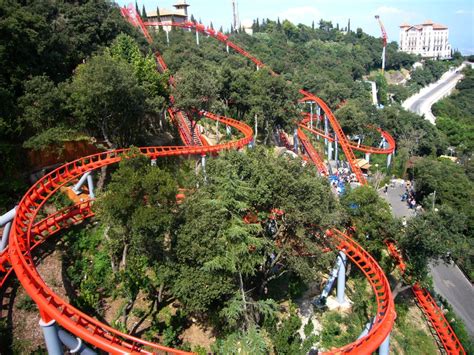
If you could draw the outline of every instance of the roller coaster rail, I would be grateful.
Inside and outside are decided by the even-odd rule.
[[[81,158],[57,168],[40,179],[28,190],[19,203],[12,225],[8,246],[0,255],[0,285],[4,286],[13,270],[24,289],[37,305],[44,323],[56,322],[71,333],[95,347],[114,354],[137,353],[160,353],[183,354],[188,353],[127,335],[104,324],[75,308],[52,291],[45,283],[36,269],[32,251],[48,238],[94,215],[91,206],[92,200],[82,202],[37,221],[38,214],[48,200],[63,187],[68,187],[84,174],[108,165],[117,163],[131,151],[128,149],[118,149]],[[333,229],[326,234],[334,240],[338,250],[344,252],[351,261],[359,267],[366,277],[374,292],[377,305],[377,311],[372,327],[365,336],[341,348],[329,350],[326,354],[370,354],[389,338],[396,316],[395,309],[388,280],[376,260],[351,238],[340,231]],[[253,130],[244,123],[230,118],[202,111],[201,115],[235,128],[244,136],[240,139],[218,145],[192,145],[196,142],[189,141],[188,125],[179,128],[185,146],[141,147],[138,151],[151,159],[174,156],[190,156],[216,154],[224,150],[245,148],[253,139]],[[318,103],[328,118],[348,160],[360,183],[366,183],[365,179],[354,161],[353,144],[348,141],[335,117],[321,98],[302,90],[303,97],[302,101],[312,100]],[[188,28],[215,38],[249,59],[259,68],[266,67],[263,63],[229,40],[228,36],[199,24],[188,22],[182,24],[170,24],[174,26]],[[158,25],[155,23],[143,22],[132,6],[121,9],[123,16],[134,25],[141,28],[146,39],[151,43],[152,39],[146,27]],[[167,70],[166,64],[158,53],[156,55],[158,65],[163,70]],[[174,115],[176,111],[170,110],[170,116]],[[308,139],[304,147],[311,145]],[[390,152],[395,148],[394,142]],[[169,23],[161,24],[169,27]],[[319,158],[310,157],[314,161]]]

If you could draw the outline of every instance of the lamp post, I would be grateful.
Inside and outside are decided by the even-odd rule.
[[[378,190],[380,179],[379,180],[380,176],[379,178],[379,172],[378,167],[379,169],[379,165],[377,162],[375,165],[376,168],[375,181],[376,179],[375,183],[376,181],[375,189]]]

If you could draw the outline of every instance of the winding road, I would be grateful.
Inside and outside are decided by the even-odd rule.
[[[474,298],[474,286],[468,280],[456,264],[448,264],[441,262],[430,264],[430,269],[433,280],[435,291],[449,302],[457,316],[462,319],[470,335],[474,337],[474,308],[472,305]],[[413,210],[409,209],[406,203],[401,201],[400,197],[404,191],[404,186],[389,187],[387,194],[383,193],[383,189],[379,189],[379,194],[390,204],[393,215],[399,218],[405,217],[408,218],[415,216]]]
[[[434,287],[436,292],[448,300],[457,316],[463,320],[467,330],[472,337],[474,337],[474,309],[473,305],[474,295],[474,287],[468,280],[459,268],[455,263],[448,264],[441,262],[429,265],[433,279]]]
[[[463,63],[460,67],[447,72],[436,82],[424,88],[418,93],[407,99],[402,105],[406,109],[417,114],[422,115],[434,125],[436,118],[431,111],[432,105],[442,98],[448,95],[456,85],[458,81],[462,79],[463,75],[461,73],[462,68],[467,64]]]

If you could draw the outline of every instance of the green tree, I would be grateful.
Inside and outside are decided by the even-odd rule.
[[[169,92],[167,87],[168,75],[159,73],[157,69],[155,57],[150,53],[144,56],[140,51],[138,44],[133,38],[125,34],[120,34],[114,41],[109,48],[110,53],[113,58],[121,59],[130,64],[134,71],[138,83],[143,89],[146,95],[145,103],[147,112],[152,113],[157,113],[164,110],[168,101]]]
[[[387,202],[380,197],[375,189],[369,186],[362,186],[347,192],[343,197],[341,202],[349,216],[350,220],[350,225],[355,227],[355,233],[363,246],[367,248],[369,252],[375,255],[380,255],[381,250],[385,247],[384,240],[394,238],[398,233],[399,225],[392,215],[390,207]]]
[[[93,57],[86,63],[78,67],[69,88],[70,92],[70,106],[77,120],[77,126],[86,129],[94,135],[101,136],[111,144],[123,147],[136,142],[140,133],[143,129],[144,111],[144,102],[145,96],[144,91],[139,85],[129,64],[111,57],[107,52]]]
[[[200,117],[198,113],[199,110],[210,111],[217,101],[219,89],[218,83],[215,72],[211,69],[204,67],[198,69],[189,67],[186,67],[179,70],[175,75],[176,87],[171,91],[176,101],[176,107],[186,112],[195,120],[199,119]]]
[[[412,282],[416,281],[427,282],[428,266],[429,262],[439,262],[439,258],[446,256],[448,252],[454,257],[465,254],[467,250],[472,250],[472,240],[468,243],[464,234],[466,229],[466,216],[458,213],[448,206],[441,206],[434,210],[430,210],[408,221],[405,233],[400,234],[398,244],[408,261],[409,273]]]
[[[319,225],[323,228],[341,217],[334,199],[327,185],[312,167],[302,167],[299,162],[275,157],[265,149],[257,149],[244,154],[237,152],[229,152],[217,159],[208,160],[204,179],[199,182],[200,188],[186,199],[181,208],[177,230],[176,254],[181,270],[173,288],[176,295],[190,310],[212,309],[230,330],[247,329],[254,325],[259,325],[263,319],[272,318],[274,307],[273,300],[267,299],[272,287],[270,282],[288,274],[295,275],[309,283],[319,271],[328,267],[332,255],[323,253],[317,238],[305,230],[309,228],[321,238],[321,230],[316,231],[314,225]],[[195,279],[206,280],[206,288],[197,293]],[[270,218],[269,214],[275,207],[285,211],[283,216]],[[247,217],[257,220],[248,224],[243,221]],[[303,251],[312,257],[297,256]],[[208,228],[214,224],[220,228]]]
[[[127,301],[122,317],[122,325],[126,327],[129,314],[132,310],[140,290],[145,290],[150,296],[153,304],[163,302],[163,294],[170,286],[169,279],[172,275],[172,269],[168,267],[171,250],[171,228],[173,220],[172,214],[176,207],[176,198],[177,188],[173,177],[166,171],[158,167],[151,166],[147,157],[140,154],[137,149],[132,149],[128,155],[124,156],[119,164],[118,170],[113,174],[107,190],[103,195],[99,196],[96,206],[98,217],[105,227],[104,235],[111,262],[111,266],[119,281],[118,290]]]

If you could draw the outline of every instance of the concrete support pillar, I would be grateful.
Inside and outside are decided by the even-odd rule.
[[[76,185],[72,189],[75,194],[79,195],[81,192],[80,190],[82,186],[86,181],[88,177],[91,173],[89,170],[88,172],[84,173],[81,177]]]
[[[259,68],[260,69],[258,65],[256,67],[257,72],[258,70],[259,72]]]
[[[338,138],[336,134],[335,136],[334,147],[335,157],[336,165],[338,161]]]
[[[340,251],[338,255],[340,259],[340,266],[338,270],[337,283],[337,297],[338,303],[342,305],[343,304],[345,303],[345,279],[346,265],[347,257],[344,252]]]
[[[87,177],[88,188],[89,192],[89,197],[93,199],[94,197],[95,199],[94,189],[94,185],[92,173],[91,175],[90,173]]]
[[[387,157],[387,169],[390,167],[391,163],[392,154],[388,154]]]
[[[157,159],[151,159],[151,166],[156,166],[157,164]]]
[[[226,42],[226,50],[228,54],[229,52],[229,46]]]
[[[381,345],[380,344],[379,351],[379,355],[389,355],[390,347],[390,333]]]
[[[200,42],[199,44],[199,32],[200,31],[196,30],[196,42],[199,47]]]
[[[298,141],[297,128],[295,128],[294,131],[294,151],[297,155],[298,153]]]
[[[92,355],[97,353],[95,352],[86,346],[84,344],[80,338],[76,338],[66,331],[62,329],[58,329],[58,334],[59,338],[64,345],[69,349],[71,354]]]
[[[371,154],[369,153],[365,153],[365,160],[368,162],[370,162],[370,158]]]
[[[165,29],[167,44],[169,45],[170,42],[169,37],[169,31],[166,31]]]
[[[47,350],[49,355],[63,355],[63,348],[60,340],[58,334],[58,329],[56,323],[54,319],[46,323],[43,319],[40,319],[39,325],[41,326],[43,333]]]
[[[202,169],[205,170],[206,162],[206,156],[204,153],[202,156],[201,154],[201,159]]]

